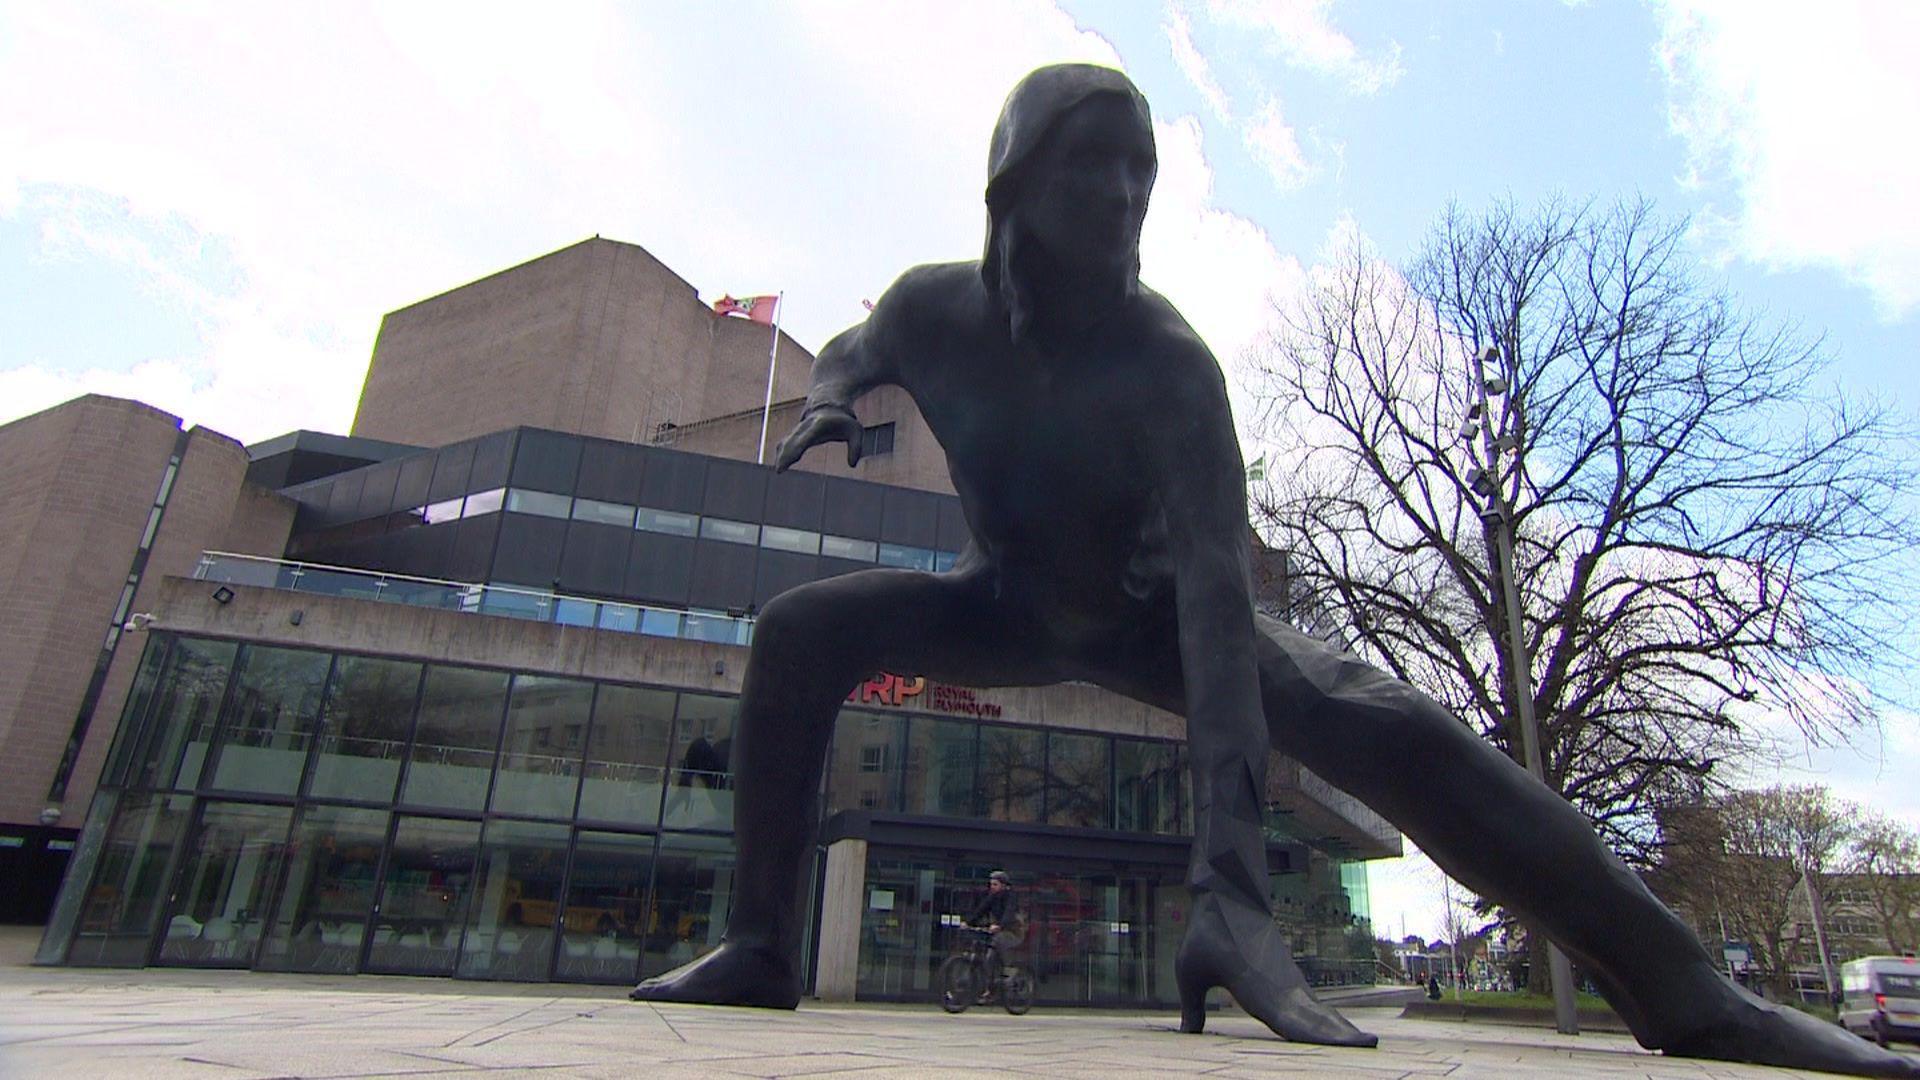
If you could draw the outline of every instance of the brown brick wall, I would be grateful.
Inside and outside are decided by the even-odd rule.
[[[440,445],[522,424],[637,442],[662,422],[680,423],[751,407],[764,400],[770,329],[743,319],[715,317],[689,284],[637,246],[596,237],[394,312],[383,321],[351,434],[421,445]],[[775,397],[803,395],[810,376],[812,355],[783,334]]]
[[[0,757],[8,763],[7,781],[0,783],[0,822],[35,822],[99,653],[178,430],[177,418],[140,403],[89,395],[0,428],[0,458],[9,464],[0,474],[0,504],[8,507],[0,544],[11,564],[0,586]]]
[[[0,529],[7,576],[0,583],[0,760],[9,762],[8,779],[0,784],[0,822],[36,822],[106,635],[179,429],[176,417],[136,402],[90,395],[0,428],[0,459],[10,463],[0,474],[0,503],[11,510]],[[191,573],[202,551],[214,547],[279,555],[292,519],[292,505],[279,496],[243,485],[247,456],[239,442],[206,428],[194,428],[131,613],[146,611],[159,578]],[[76,825],[89,799],[146,637],[123,633],[68,788],[62,822]]]

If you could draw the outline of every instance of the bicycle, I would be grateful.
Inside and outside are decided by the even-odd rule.
[[[997,980],[989,978],[988,964],[992,935],[984,930],[971,927],[960,927],[966,937],[959,949],[944,961],[940,970],[941,1003],[944,1010],[954,1014],[962,1013],[973,1004],[986,1000],[983,990],[988,994],[997,990],[1000,1003],[1009,1014],[1022,1015],[1032,1007],[1032,978],[1025,969],[1006,964]]]

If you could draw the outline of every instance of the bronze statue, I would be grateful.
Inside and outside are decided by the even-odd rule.
[[[1385,815],[1455,878],[1540,926],[1596,979],[1643,1045],[1676,1054],[1885,1075],[1920,1076],[1920,1068],[1827,1024],[1756,999],[1723,977],[1695,937],[1598,839],[1577,811],[1428,698],[1352,657],[1253,611],[1244,479],[1221,372],[1206,346],[1165,299],[1139,283],[1138,241],[1157,165],[1147,102],[1121,72],[1090,65],[1037,69],[1010,94],[992,140],[986,196],[990,228],[982,261],[911,268],[882,296],[866,322],[835,337],[819,354],[804,415],[777,450],[783,470],[819,443],[845,441],[850,466],[858,460],[861,428],[851,405],[868,390],[891,383],[909,391],[945,450],[973,539],[948,573],[877,569],[808,584],[775,598],[757,624],[735,734],[737,877],[728,933],[714,952],[636,987],[634,999],[795,1008],[800,995],[800,898],[818,814],[815,802],[833,722],[848,691],[875,670],[908,672],[963,686],[1025,686],[1079,679],[1187,716],[1195,812],[1189,879],[1194,908],[1176,961],[1182,1031],[1201,1031],[1207,989],[1224,986],[1244,1009],[1287,1040],[1353,1046],[1376,1043],[1311,994],[1270,912],[1260,814],[1268,747],[1280,749]]]

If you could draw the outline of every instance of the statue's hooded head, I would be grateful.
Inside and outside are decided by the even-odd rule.
[[[988,233],[981,271],[986,288],[1017,339],[1025,336],[1033,317],[1034,284],[1025,279],[1030,262],[1022,257],[1027,235],[1023,222],[1023,194],[1031,188],[1035,170],[1046,166],[1041,153],[1064,117],[1091,100],[1108,97],[1124,103],[1130,134],[1148,165],[1145,185],[1151,186],[1154,146],[1149,107],[1144,97],[1123,73],[1110,68],[1086,64],[1064,64],[1039,68],[1028,75],[1009,93],[991,140],[987,189]],[[1124,241],[1125,280],[1114,283],[1117,290],[1129,293],[1139,285],[1139,226],[1146,212],[1143,197]]]

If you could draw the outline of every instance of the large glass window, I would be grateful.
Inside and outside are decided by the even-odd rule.
[[[709,517],[700,520],[700,535],[704,538],[755,546],[759,541],[759,526],[752,523]]]
[[[381,849],[385,842],[389,818],[387,811],[319,805],[307,807],[294,827],[288,852],[285,882],[257,964],[262,969],[325,973],[351,973],[357,970],[373,902]]]
[[[618,822],[650,827],[658,823],[666,773],[675,697],[671,692],[604,684],[598,694],[588,747],[578,815],[581,820]]]
[[[191,797],[135,793],[126,796],[106,837],[94,877],[83,902],[78,928],[67,962],[78,965],[142,966],[167,892],[166,871],[184,829],[191,803]]]
[[[985,802],[985,812],[988,819],[1011,822],[1034,823],[1041,821],[1044,778],[1045,731],[997,726],[983,726],[981,730],[979,761],[980,786]]]
[[[503,507],[508,511],[564,519],[570,516],[571,500],[570,496],[516,488],[506,491]]]
[[[593,696],[592,682],[532,675],[515,676],[490,808],[494,811],[564,819],[572,817]]]
[[[200,827],[187,851],[175,889],[159,957],[160,962],[201,966],[250,967],[268,915],[265,906],[284,857],[291,811],[288,807],[229,802],[208,802],[202,807]]]
[[[503,716],[508,680],[506,673],[467,668],[436,665],[428,667],[401,801],[408,804],[478,811],[485,803]]]
[[[420,663],[342,655],[335,666],[333,684],[325,703],[318,750],[309,791],[315,797],[391,802],[398,778],[421,676]]]
[[[479,822],[403,816],[396,827],[373,927],[367,969],[393,973],[445,975],[453,972],[474,870],[475,853],[480,827]]]
[[[264,792],[289,795],[297,790],[316,726],[331,659],[327,653],[249,645],[242,655],[236,672],[211,787],[229,790]]]
[[[1183,772],[1178,743],[1121,738],[1115,740],[1115,828],[1131,831],[1170,834],[1181,833],[1180,795]]]
[[[874,541],[850,538],[832,535],[822,535],[820,554],[830,557],[855,561],[874,562],[877,557],[877,545]]]
[[[905,717],[843,710],[837,719],[828,773],[827,808],[829,813],[851,809],[893,811],[898,809],[899,769],[905,725]]]
[[[904,810],[909,813],[972,818],[981,812],[976,804],[975,761],[977,726],[971,722],[917,717],[911,721],[906,757]]]
[[[1107,828],[1111,826],[1110,809],[1110,740],[1099,735],[1048,732],[1047,819],[1050,824],[1073,827]]]
[[[233,643],[179,637],[173,643],[129,782],[135,788],[193,787],[197,782],[212,735],[226,683],[237,649]]]
[[[460,975],[524,981],[545,980],[553,952],[555,925],[559,915],[569,829],[564,825],[497,820],[488,824],[480,851],[479,882],[471,908],[459,965]],[[611,930],[611,919],[604,928],[589,924],[587,931]]]
[[[734,852],[731,837],[702,835],[664,836],[656,864],[651,920],[663,929],[657,937],[649,937],[644,955],[642,976],[649,976],[690,961],[706,953],[719,943],[731,906],[734,871]],[[666,941],[664,949],[657,947],[660,940]]]
[[[573,504],[572,515],[574,519],[632,528],[634,524],[636,507],[625,504],[576,497]]]
[[[565,911],[564,944],[556,963],[555,977],[562,980],[623,984],[635,981],[643,943],[664,956],[676,939],[659,925],[658,912],[645,903],[652,870],[654,841],[653,836],[583,831],[576,838]]]
[[[699,530],[699,518],[695,515],[674,512],[644,507],[637,510],[635,526],[638,530],[685,536],[695,536]]]
[[[736,702],[732,699],[686,694],[680,697],[672,754],[673,772],[670,789],[666,794],[663,820],[668,827],[718,829],[732,828],[732,780],[729,765]]]
[[[818,554],[820,546],[820,534],[812,531],[769,525],[763,525],[761,532],[761,546],[771,549],[807,554]]]

